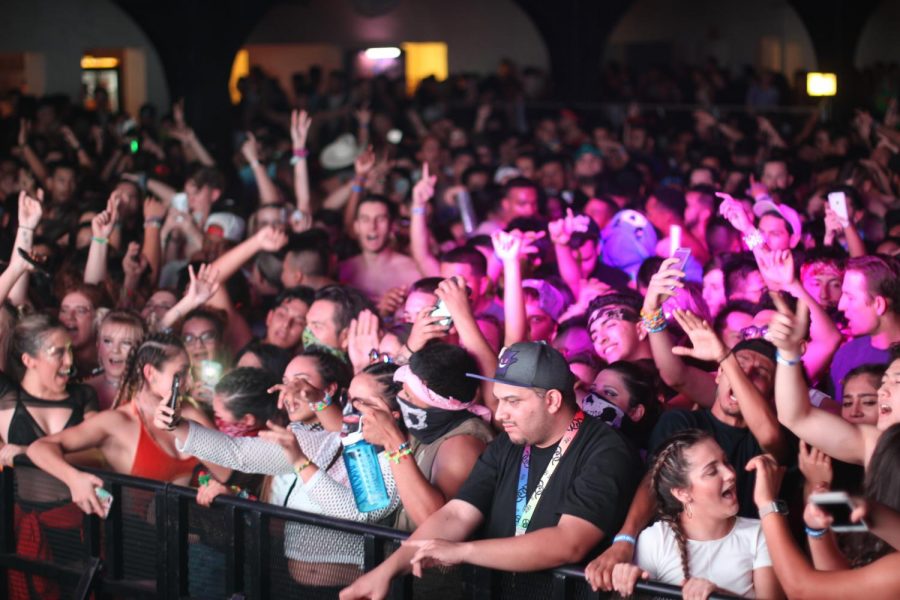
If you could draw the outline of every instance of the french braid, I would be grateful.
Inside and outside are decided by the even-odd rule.
[[[650,483],[656,499],[660,519],[668,523],[673,531],[680,552],[683,575],[685,580],[690,578],[689,558],[686,537],[680,523],[680,516],[684,509],[683,504],[671,493],[674,488],[685,489],[690,488],[689,472],[690,464],[685,457],[685,451],[700,442],[711,437],[708,433],[693,428],[677,433],[668,439],[663,447],[657,454],[650,472]]]
[[[176,335],[165,333],[152,333],[147,336],[129,352],[118,393],[112,406],[114,408],[129,402],[142,387],[144,382],[142,372],[145,365],[149,364],[160,370],[165,362],[180,352],[186,352],[182,342]]]

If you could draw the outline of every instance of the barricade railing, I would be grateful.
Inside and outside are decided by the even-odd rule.
[[[100,477],[115,499],[107,519],[84,515],[69,500],[67,487],[19,457],[14,468],[0,471],[0,592],[10,598],[87,598],[93,593],[99,598],[244,598],[251,600],[270,598],[336,598],[338,590],[366,571],[372,569],[399,547],[408,534],[391,528],[349,521],[229,496],[219,496],[210,508],[198,506],[194,489],[104,471],[88,470]],[[391,588],[390,600],[462,598],[472,600],[503,598],[567,600],[605,598],[605,594],[591,591],[580,568],[567,566],[540,573],[508,573],[465,565],[451,569],[431,570],[421,581],[409,576],[396,579]],[[680,598],[680,588],[655,582],[638,582],[636,597]]]

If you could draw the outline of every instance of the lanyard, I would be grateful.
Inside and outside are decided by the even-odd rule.
[[[524,534],[530,524],[531,518],[552,476],[579,430],[585,417],[580,409],[576,414],[554,452],[551,459],[526,505],[528,479],[530,466],[531,446],[526,446],[522,456],[516,499],[516,536]]]

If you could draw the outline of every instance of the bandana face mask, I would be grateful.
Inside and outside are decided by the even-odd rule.
[[[414,437],[427,444],[432,442],[451,430],[461,422],[472,416],[465,411],[452,411],[436,408],[422,408],[409,403],[398,396],[397,399],[404,423],[409,431]]]
[[[256,437],[261,429],[259,427],[247,424],[243,424],[239,422],[233,423],[228,423],[216,415],[214,418],[215,425],[218,430],[232,437]]]
[[[304,349],[315,347],[319,348],[346,362],[347,362],[347,355],[341,350],[325,344],[318,339],[312,331],[307,326],[302,333],[302,344]]]
[[[598,418],[612,427],[616,429],[621,428],[622,424],[626,417],[625,413],[617,406],[591,391],[582,401],[582,408],[584,412]]]

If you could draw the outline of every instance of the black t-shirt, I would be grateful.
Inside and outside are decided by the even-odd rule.
[[[584,519],[601,529],[608,539],[620,527],[642,475],[643,467],[637,454],[623,436],[596,418],[586,415],[581,427],[551,478],[534,512],[527,531],[556,526],[563,513]],[[486,518],[480,534],[485,540],[515,536],[516,495],[524,446],[512,443],[505,432],[487,446],[455,498],[473,504]],[[556,444],[547,448],[532,447],[527,489],[529,499],[540,480],[556,448]]]
[[[749,429],[730,426],[714,417],[709,409],[696,411],[678,410],[668,411],[661,416],[650,438],[649,448],[650,456],[654,456],[662,444],[675,433],[688,429],[698,429],[710,433],[723,450],[729,462],[736,472],[736,483],[740,508],[739,515],[750,518],[758,518],[758,512],[753,499],[753,493],[755,482],[755,473],[746,471],[745,466],[753,457],[765,453]],[[796,451],[791,454],[796,457]]]

